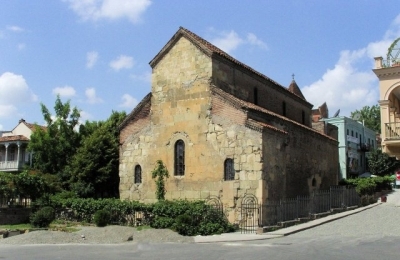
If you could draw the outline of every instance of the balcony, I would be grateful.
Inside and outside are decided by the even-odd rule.
[[[370,148],[370,144],[359,144],[358,147],[358,151],[363,152],[369,152],[371,147]]]
[[[4,162],[6,161],[1,161],[0,164],[0,171],[7,172],[18,172],[23,170],[23,166],[25,165],[25,162],[21,161],[10,161]]]
[[[385,123],[385,134],[386,140],[400,140],[400,122],[396,122],[392,123]]]

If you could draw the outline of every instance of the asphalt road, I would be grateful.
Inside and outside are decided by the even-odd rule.
[[[172,243],[156,244],[146,244],[142,243],[113,245],[32,245],[23,246],[19,245],[0,245],[0,259],[14,259],[18,260],[33,259],[49,260],[58,259],[103,259],[107,260],[124,259],[225,259],[233,260],[246,259],[298,260],[321,259],[352,259],[356,260],[367,259],[375,260],[396,259],[400,257],[400,224],[398,220],[400,216],[400,190],[388,196],[388,202],[350,216],[285,237],[265,240],[225,243],[201,244],[176,244]]]

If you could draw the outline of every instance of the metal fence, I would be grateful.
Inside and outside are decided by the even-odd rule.
[[[355,206],[359,206],[361,201],[359,196],[353,187],[337,186],[333,186],[328,190],[321,190],[315,191],[309,196],[298,196],[295,198],[282,199],[278,201],[268,201],[261,205],[261,216],[259,219],[259,226],[271,226],[276,225],[280,222],[302,219],[303,218],[309,218],[311,215],[330,212],[335,209],[344,209]]]
[[[30,198],[16,197],[8,197],[0,196],[0,208],[11,207],[18,207],[29,208],[31,205],[31,200]]]

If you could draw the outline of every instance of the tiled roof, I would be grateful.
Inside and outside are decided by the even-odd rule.
[[[289,87],[288,88],[289,91],[296,95],[305,100],[305,98],[302,93],[300,89],[295,81],[296,80],[292,80],[292,81]]]
[[[151,96],[152,96],[151,92],[147,94],[139,103],[126,117],[123,121],[118,127],[120,130],[125,126],[133,119],[134,119],[137,114],[147,103],[151,101]]]
[[[240,99],[226,92],[215,86],[212,86],[211,89],[212,93],[214,93],[218,95],[232,103],[232,104],[242,108],[247,109],[258,111],[280,119],[291,123],[308,130],[322,136],[329,138],[329,139],[337,141],[337,140],[327,135],[323,134],[312,128],[306,126],[288,118],[261,107],[249,102]],[[267,124],[266,124],[267,126],[276,128]],[[279,131],[282,131],[286,133],[286,132],[282,130]]]
[[[312,104],[305,100],[303,94],[299,95],[290,91],[285,87],[263,74],[259,72],[247,65],[239,61],[228,54],[219,48],[197,35],[186,28],[180,27],[179,29],[171,39],[153,59],[149,64],[153,67],[163,56],[164,52],[171,48],[171,44],[181,36],[184,36],[201,49],[209,56],[213,55],[217,55],[226,59],[253,73],[266,80],[272,83],[283,90],[289,93],[294,94],[294,96],[308,103],[312,108]]]
[[[47,129],[47,127],[36,124],[32,124],[24,121],[23,122],[30,130],[34,131],[36,126],[39,126],[41,129],[46,131]]]
[[[13,136],[6,136],[0,137],[0,142],[17,141],[28,141],[30,140],[26,137],[22,135],[15,135]]]

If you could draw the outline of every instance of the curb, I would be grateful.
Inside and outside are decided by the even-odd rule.
[[[377,206],[382,204],[382,202],[378,202],[364,207],[338,213],[314,220],[297,225],[293,226],[270,232],[259,234],[251,234],[229,233],[225,233],[220,235],[206,236],[198,236],[194,237],[194,243],[205,243],[228,242],[235,242],[248,241],[263,240],[272,239],[290,235],[299,232],[327,223],[361,212]]]

